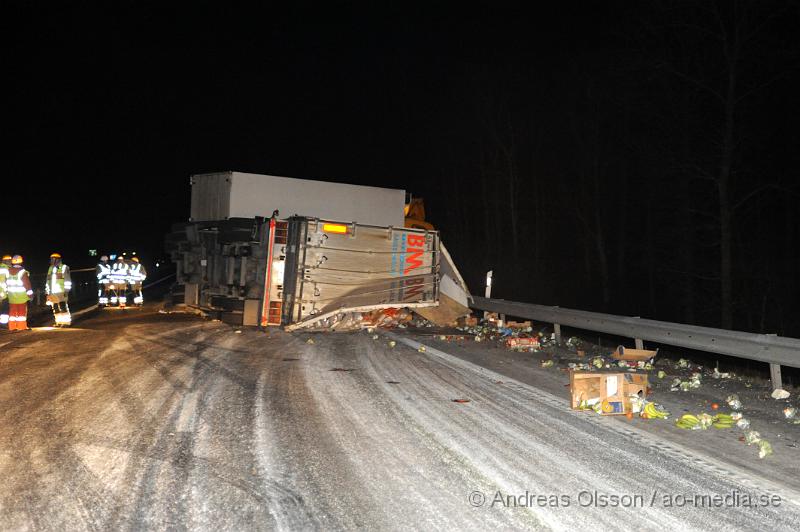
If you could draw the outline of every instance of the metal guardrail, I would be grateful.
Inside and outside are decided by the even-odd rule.
[[[670,345],[764,362],[770,364],[773,388],[782,387],[780,365],[800,368],[800,339],[720,329],[599,313],[473,296],[472,308],[480,310],[554,324],[557,342],[561,343],[561,325],[632,338],[636,340],[637,348],[641,348],[644,340]]]
[[[171,273],[159,279],[143,285],[143,289],[145,290],[150,288],[165,281],[174,277],[176,277],[176,273]]]

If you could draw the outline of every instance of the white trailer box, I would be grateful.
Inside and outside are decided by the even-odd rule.
[[[191,179],[191,222],[222,220],[234,218],[272,217],[273,211],[278,210],[281,219],[296,215],[332,220],[354,222],[361,224],[402,228],[404,224],[405,190],[392,189],[228,171],[224,172],[193,175]]]

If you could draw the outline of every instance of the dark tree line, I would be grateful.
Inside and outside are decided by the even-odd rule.
[[[444,132],[438,142],[441,194],[428,190],[433,214],[452,253],[462,265],[473,291],[481,292],[484,270],[494,269],[496,296],[730,328],[800,336],[800,135],[798,131],[800,85],[797,2],[636,2],[601,48],[568,53],[546,68],[515,59],[466,64],[452,82],[452,102],[435,117]]]

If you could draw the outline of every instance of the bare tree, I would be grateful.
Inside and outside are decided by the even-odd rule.
[[[734,302],[734,251],[737,211],[755,196],[770,188],[769,184],[750,185],[742,179],[742,159],[741,154],[745,123],[740,118],[748,99],[785,77],[796,65],[779,64],[770,72],[763,72],[764,55],[771,51],[762,45],[761,37],[787,8],[788,4],[735,0],[731,2],[702,1],[677,4],[669,3],[663,11],[666,23],[660,30],[668,32],[675,44],[663,57],[659,66],[665,72],[703,94],[708,102],[706,111],[710,112],[716,125],[711,132],[714,140],[708,147],[717,152],[697,165],[697,177],[713,182],[716,200],[719,243],[719,266],[720,323],[723,328],[733,328]]]

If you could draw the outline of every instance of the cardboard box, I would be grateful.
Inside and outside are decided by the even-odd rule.
[[[648,377],[645,373],[591,372],[576,371],[570,370],[570,384],[571,408],[580,410],[580,405],[584,402],[589,404],[601,403],[601,415],[621,415],[631,411],[630,395],[637,395],[646,398],[648,387]]]
[[[652,351],[648,350],[630,349],[620,345],[611,355],[615,360],[638,361],[646,361],[650,360],[656,356],[658,350]]]
[[[536,349],[540,348],[540,343],[538,337],[525,338],[523,337],[511,337],[506,340],[506,347],[510,349],[524,349],[526,350],[531,348]]]

